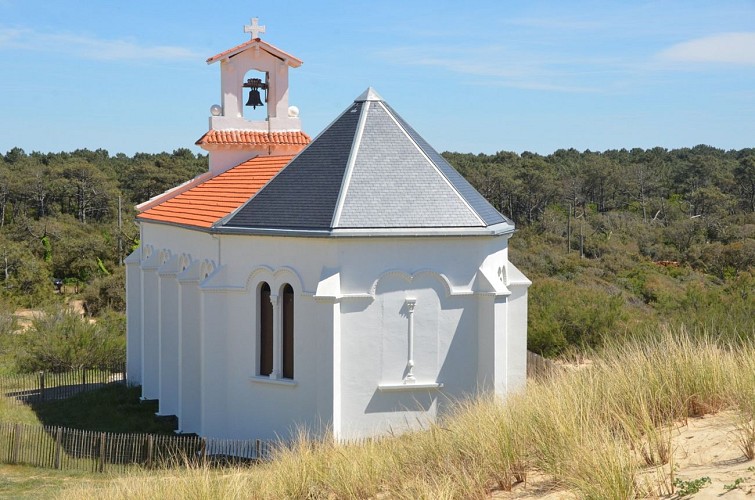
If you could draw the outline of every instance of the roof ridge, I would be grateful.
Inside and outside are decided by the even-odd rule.
[[[211,129],[203,134],[195,143],[196,145],[211,144],[268,144],[291,145],[299,146],[309,144],[311,140],[310,136],[301,130],[288,130],[276,131],[245,129]]]
[[[343,176],[338,198],[336,204],[336,208],[332,217],[330,227],[333,228],[337,227],[343,208],[344,201],[346,197],[351,179],[352,174],[360,146],[367,117],[370,106],[370,102],[365,102],[360,111],[360,115],[352,143],[351,149],[346,168]]]
[[[309,224],[314,228],[330,227],[339,193],[336,189],[336,185],[340,188],[350,152],[347,148],[352,145],[362,103],[353,102],[349,105],[304,148],[297,155],[294,159],[244,204],[226,217],[216,223],[215,227],[233,227],[246,224],[246,220],[254,213],[255,224],[273,227],[282,224],[297,226]],[[289,202],[282,205],[279,197],[282,192],[289,197]],[[299,182],[301,178],[309,178],[314,184]]]
[[[369,86],[361,95],[356,98],[354,102],[373,101],[383,101],[383,99],[372,86]]]

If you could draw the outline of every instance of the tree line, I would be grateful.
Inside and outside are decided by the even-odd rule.
[[[19,148],[13,148],[0,158],[0,289],[3,296],[14,299],[24,305],[36,305],[50,298],[54,289],[52,282],[55,277],[78,288],[99,278],[122,283],[121,261],[138,243],[138,230],[133,221],[135,214],[134,205],[150,198],[207,170],[207,156],[196,155],[187,149],[179,149],[169,153],[152,154],[138,153],[130,157],[124,154],[111,155],[104,149],[54,153],[26,152]],[[99,284],[107,289],[109,283]]]
[[[755,339],[755,324],[752,319],[755,299],[755,149],[724,150],[702,145],[691,148],[611,150],[602,152],[559,150],[550,155],[502,152],[491,155],[444,153],[445,157],[500,211],[515,220],[518,231],[510,241],[511,260],[533,280],[529,295],[528,348],[548,356],[594,347],[629,336],[656,335],[660,331],[682,328],[689,332],[734,339]]]
[[[492,155],[448,153],[444,155],[500,212],[512,218],[518,226],[535,228],[542,233],[562,238],[565,251],[574,251],[586,258],[598,258],[611,248],[610,238],[634,238],[642,255],[654,261],[680,262],[719,276],[755,266],[755,148],[727,151],[703,145],[693,147],[668,150],[663,148],[579,152],[573,149],[559,150],[547,156],[526,152],[519,154],[503,151]]]

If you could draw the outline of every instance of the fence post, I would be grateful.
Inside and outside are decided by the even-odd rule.
[[[22,424],[17,423],[14,428],[14,433],[13,446],[11,458],[11,463],[14,464],[18,463],[18,459],[20,447],[20,443],[22,435]]]
[[[206,437],[202,437],[201,439],[200,454],[200,463],[202,467],[206,467],[206,457],[207,445],[207,441]]]
[[[106,433],[102,432],[100,435],[100,439],[99,462],[98,470],[100,473],[104,472],[105,459],[106,453]]]
[[[57,426],[56,433],[55,445],[54,466],[55,469],[61,469],[62,435],[62,428]]]
[[[256,438],[255,443],[255,458],[259,460],[261,460],[261,440]]]
[[[39,375],[39,397],[41,401],[45,401],[45,372],[40,370]]]
[[[145,464],[147,468],[150,468],[152,464],[153,442],[153,437],[150,433],[148,436],[147,434],[147,455]]]
[[[84,368],[81,369],[82,377],[82,389],[85,387],[86,383],[86,369]]]

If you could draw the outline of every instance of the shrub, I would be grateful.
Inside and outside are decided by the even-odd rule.
[[[98,315],[107,310],[125,312],[126,305],[125,294],[125,273],[121,266],[115,270],[113,274],[94,279],[86,288],[83,295],[85,305],[88,314],[93,315]]]
[[[33,319],[31,327],[20,337],[16,363],[20,371],[28,372],[41,370],[56,371],[64,371],[85,368],[109,368],[117,366],[125,362],[125,322],[121,315],[111,314],[96,322],[81,317],[69,309],[49,311]]]
[[[623,316],[623,298],[617,294],[612,295],[601,289],[582,286],[569,282],[545,278],[534,283],[530,290],[528,348],[543,355],[551,356],[563,353],[569,345],[583,347],[596,347],[602,344],[603,339],[613,331]]]

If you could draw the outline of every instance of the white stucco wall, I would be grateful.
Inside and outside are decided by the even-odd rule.
[[[161,397],[160,413],[171,410],[179,416],[180,430],[213,437],[252,438],[288,437],[298,425],[319,432],[328,425],[339,439],[347,439],[421,426],[449,408],[452,400],[476,393],[482,387],[501,393],[523,385],[526,366],[526,290],[529,282],[507,262],[507,237],[421,238],[315,238],[209,234],[160,224],[142,223],[143,242],[161,256],[142,261],[140,277],[141,304],[143,335],[142,376],[144,397]],[[269,283],[274,295],[288,282],[295,291],[294,381],[273,381],[257,376],[258,287],[262,281]],[[409,316],[406,309],[407,298],[415,300],[413,319],[415,385],[411,389],[402,387],[407,370]],[[168,259],[185,254],[189,262],[212,262],[212,272],[202,277],[194,263],[182,275]],[[170,351],[156,357],[151,350],[162,348]],[[156,326],[164,337],[149,334]]]
[[[159,292],[159,277],[157,270],[160,264],[159,252],[155,252],[142,263],[141,285],[142,307],[141,329],[142,345],[142,398],[147,399],[157,399],[159,395],[159,333],[160,315]]]
[[[180,334],[178,338],[180,355],[179,372],[179,409],[177,415],[179,419],[179,431],[189,433],[199,433],[201,429],[201,383],[202,379],[201,348],[202,302],[198,284],[205,279],[211,271],[211,265],[205,261],[193,261],[188,268],[177,277],[179,285],[180,295],[181,325]]]
[[[163,415],[176,415],[178,411],[178,389],[179,337],[180,309],[179,304],[178,283],[176,279],[178,255],[174,255],[157,271],[160,278],[160,305],[161,306],[159,336],[160,369],[159,392],[159,407],[158,414]]]
[[[222,431],[225,427],[229,410],[227,403],[227,393],[225,389],[227,382],[228,361],[226,357],[227,349],[225,332],[229,327],[226,317],[226,302],[224,294],[218,293],[202,293],[202,332],[201,336],[202,378],[200,388],[202,401],[201,406],[201,435],[213,437],[227,437]]]
[[[299,427],[319,432],[332,420],[332,304],[316,302],[311,291],[319,279],[321,267],[313,265],[297,265],[297,273],[287,266],[293,262],[299,262],[311,254],[310,248],[317,240],[298,241],[288,238],[252,238],[224,236],[221,248],[223,265],[221,270],[200,286],[205,298],[204,315],[216,317],[218,305],[207,304],[208,297],[214,304],[218,297],[223,297],[225,328],[214,328],[213,346],[204,353],[203,370],[213,370],[216,382],[223,378],[227,413],[220,416],[204,402],[205,412],[213,413],[203,420],[203,434],[212,436],[235,438],[264,438],[287,437]],[[276,380],[257,376],[259,359],[257,338],[259,287],[263,281],[269,284],[274,295],[279,293],[285,283],[294,288],[294,322],[295,328],[294,351],[294,380]]]

